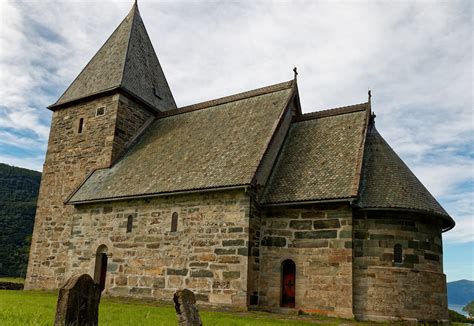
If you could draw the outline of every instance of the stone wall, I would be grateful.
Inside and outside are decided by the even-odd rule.
[[[261,237],[259,252],[260,264],[259,305],[265,308],[279,308],[281,303],[281,265],[284,260],[291,259],[296,263],[296,288],[295,309],[335,316],[352,317],[352,212],[348,204],[332,204],[334,205],[317,206],[302,208],[276,207],[272,209],[268,209],[262,214]]]
[[[446,280],[442,270],[442,252],[441,223],[438,219],[427,216],[404,212],[393,212],[371,211],[366,213],[362,212],[355,215],[354,226],[354,313],[358,319],[379,319],[396,318],[426,320],[447,320],[447,310]],[[403,251],[403,263],[394,263],[394,248],[395,244],[401,244]]]
[[[51,129],[38,200],[27,275],[25,289],[58,289],[65,281],[65,266],[67,257],[73,210],[71,206],[65,206],[64,202],[68,197],[94,169],[107,167],[111,164],[116,141],[116,126],[118,106],[120,95],[116,94],[74,105],[70,107],[58,110],[53,113]],[[140,115],[120,114],[120,121],[126,121],[129,126],[127,133],[122,136],[117,146],[125,142],[127,138],[135,134],[144,120]],[[96,109],[100,107],[105,107],[105,115],[96,116]],[[83,121],[82,133],[78,132],[79,122],[82,117]],[[124,123],[120,123],[121,130],[127,129]],[[120,112],[125,112],[124,105],[121,104]],[[135,106],[135,110],[141,110]]]
[[[112,156],[112,160],[117,159],[127,149],[128,143],[135,136],[142,126],[144,126],[149,119],[153,119],[153,114],[149,111],[142,109],[140,105],[122,95],[119,98],[119,99],[116,117],[114,144]]]
[[[118,296],[151,297],[160,300],[170,300],[177,289],[187,288],[196,293],[196,299],[202,304],[217,304],[243,308],[247,306],[247,260],[249,241],[249,218],[250,200],[244,189],[237,190],[201,193],[144,199],[127,200],[100,204],[77,205],[74,212],[72,233],[68,253],[67,274],[84,273],[94,274],[96,250],[103,245],[107,246],[108,264],[105,290],[107,295]],[[171,219],[174,212],[178,213],[178,227],[176,232],[171,232]],[[127,220],[130,215],[133,219],[132,232],[126,233]]]

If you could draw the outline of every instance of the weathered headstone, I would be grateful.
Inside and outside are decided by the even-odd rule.
[[[196,304],[195,296],[193,292],[187,289],[185,289],[176,291],[173,298],[178,319],[178,326],[201,326],[202,324]]]
[[[72,276],[60,290],[56,309],[55,326],[67,326],[71,325],[78,326],[93,326],[98,325],[98,309],[101,293],[99,285],[94,282],[90,275],[86,274]]]

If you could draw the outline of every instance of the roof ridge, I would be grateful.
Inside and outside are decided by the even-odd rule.
[[[163,118],[180,114],[198,110],[212,107],[236,101],[257,96],[263,95],[290,88],[293,86],[293,80],[288,81],[263,87],[219,98],[197,103],[172,110],[167,111],[162,113],[158,115],[159,118]]]
[[[123,83],[124,79],[125,72],[127,64],[127,59],[130,47],[130,41],[135,20],[136,14],[140,15],[139,14],[137,3],[135,2],[130,11],[124,19],[128,19],[126,18],[133,13],[132,20],[130,24],[130,27],[128,35],[127,48],[125,52],[125,55],[123,59],[124,63],[122,69],[121,77],[119,87],[124,87]]]
[[[367,135],[371,126],[371,121],[370,117],[372,113],[371,112],[370,98],[369,97],[368,107],[365,114],[364,123],[363,136],[360,142],[358,155],[356,163],[356,173],[354,177],[353,184],[353,195],[360,199],[360,191],[363,175],[363,166],[364,156],[367,139]]]
[[[356,112],[366,110],[369,108],[369,102],[363,102],[365,103],[360,103],[352,105],[323,110],[307,113],[297,116],[295,116],[293,121],[296,122],[327,117],[344,114]]]

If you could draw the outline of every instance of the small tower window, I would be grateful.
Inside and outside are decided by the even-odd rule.
[[[105,114],[105,106],[101,106],[103,107],[98,107],[96,110],[96,116],[101,116]]]
[[[133,225],[133,216],[131,215],[129,215],[127,219],[127,228],[126,232],[129,233],[133,232],[132,231]]]
[[[171,228],[171,232],[175,232],[177,231],[178,223],[178,213],[176,212],[175,211],[172,215]]]
[[[403,250],[401,244],[396,244],[394,247],[394,263],[403,263]]]
[[[82,118],[80,118],[78,126],[78,132],[79,134],[82,133],[83,129],[84,119]]]

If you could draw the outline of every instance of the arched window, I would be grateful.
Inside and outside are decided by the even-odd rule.
[[[401,244],[396,244],[394,247],[394,263],[403,263],[403,250]]]
[[[103,291],[105,287],[106,281],[107,264],[108,260],[107,253],[108,248],[104,245],[102,245],[98,247],[96,254],[94,277],[95,284],[96,283],[100,285],[100,290]]]
[[[127,228],[126,232],[128,233],[132,232],[133,224],[133,216],[131,215],[129,215],[127,219]]]
[[[81,132],[82,134],[83,128],[84,119],[82,118],[80,118],[78,127],[78,131],[79,135]]]
[[[295,308],[295,296],[296,266],[293,260],[288,259],[282,262],[282,282],[281,286],[282,288],[281,307]]]
[[[171,228],[171,232],[175,232],[177,231],[178,223],[178,213],[176,212],[175,211],[172,215]]]

